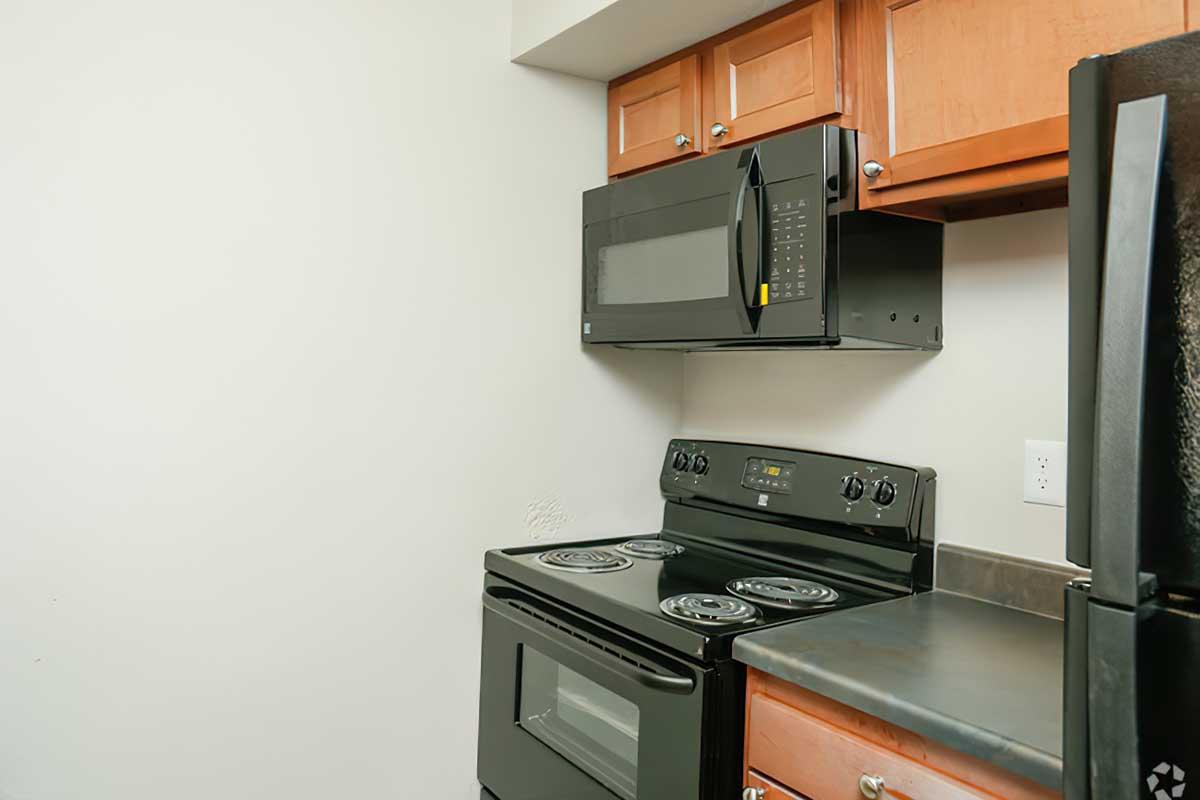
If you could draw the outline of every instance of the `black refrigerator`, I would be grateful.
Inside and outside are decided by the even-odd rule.
[[[1070,73],[1069,240],[1070,302],[1067,559],[1091,570],[1090,580],[1073,582],[1066,590],[1064,733],[1064,793],[1066,798],[1178,800],[1200,795],[1200,31],[1081,62]]]

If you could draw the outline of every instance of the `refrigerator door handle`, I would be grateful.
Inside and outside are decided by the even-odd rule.
[[[1067,524],[1066,559],[1090,569],[1091,522],[1090,517],[1094,462],[1097,360],[1105,215],[1107,205],[1108,153],[1110,130],[1106,59],[1100,55],[1081,60],[1070,72],[1069,178],[1069,307]]]
[[[1088,648],[1089,583],[1083,579],[1077,579],[1066,585],[1064,601],[1064,704],[1063,727],[1063,800],[1091,800],[1091,791],[1089,747]]]
[[[1140,754],[1138,647],[1138,630],[1144,608],[1123,609],[1092,602],[1085,603],[1087,614],[1087,671],[1088,779],[1090,796],[1096,800],[1124,800],[1143,796],[1143,778]]]
[[[1092,598],[1132,608],[1154,588],[1140,572],[1140,543],[1142,448],[1151,277],[1158,198],[1166,132],[1166,95],[1159,95],[1121,103],[1117,109],[1109,199],[1101,316],[1095,443],[1095,466],[1092,491]]]

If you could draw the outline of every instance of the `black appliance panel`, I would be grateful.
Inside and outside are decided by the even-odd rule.
[[[898,542],[914,542],[919,539],[926,502],[932,515],[933,471],[812,452],[710,441],[673,440],[666,452],[660,474],[660,487],[668,497],[698,498],[747,509],[843,526],[857,526],[875,536]],[[767,463],[788,464],[788,488],[785,492],[780,477],[759,474]],[[765,479],[768,485],[757,485]]]
[[[498,796],[534,800],[568,797],[578,800],[636,800],[640,798],[709,798],[700,783],[705,759],[705,701],[715,670],[684,662],[505,581],[489,576],[483,598],[483,643],[478,770],[479,781]]]
[[[942,225],[935,223],[853,210],[854,132],[820,124],[741,148],[629,178],[585,192],[582,309],[583,342],[677,349],[799,346],[938,350],[942,345],[941,314]],[[610,292],[613,277],[620,281],[620,291]],[[724,283],[718,266],[727,259]]]
[[[1195,665],[1200,662],[1200,606],[1193,602],[1157,600],[1130,609],[1093,601],[1087,581],[1075,581],[1066,590],[1064,702],[1063,789],[1066,800],[1178,797],[1170,792],[1186,779],[1179,776],[1200,774],[1200,752],[1193,732],[1200,716],[1200,693],[1195,692]]]
[[[1200,33],[1189,33],[1110,56],[1085,59],[1071,71],[1070,212],[1070,360],[1068,452],[1068,559],[1092,569],[1092,582],[1076,582],[1067,589],[1064,742],[1064,796],[1069,800],[1182,796],[1186,777],[1200,768],[1195,732],[1200,706],[1194,675],[1200,654],[1200,395],[1194,386],[1200,367],[1200,167]]]
[[[827,314],[831,327],[845,340],[891,342],[904,347],[940,350],[943,342],[942,299],[943,225],[879,212],[859,211],[841,213],[831,218],[825,248],[837,250],[837,270],[826,269]],[[762,335],[771,336],[767,328]]]
[[[1068,558],[1084,566],[1092,566],[1101,551],[1140,552],[1140,571],[1154,575],[1161,588],[1187,594],[1200,592],[1200,398],[1195,386],[1200,362],[1200,242],[1200,83],[1200,32],[1192,32],[1106,57],[1086,59],[1071,71],[1070,356],[1068,466]],[[1127,533],[1139,541],[1098,543],[1092,516],[1100,499],[1091,489],[1096,465],[1093,433],[1100,317],[1100,287],[1104,279],[1105,238],[1114,240],[1107,226],[1117,105],[1157,95],[1166,95],[1166,138],[1154,220],[1144,384],[1145,428],[1140,447],[1141,522]]]

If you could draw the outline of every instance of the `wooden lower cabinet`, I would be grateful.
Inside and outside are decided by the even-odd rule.
[[[761,792],[761,800],[811,800],[793,792],[773,781],[752,771],[748,775],[745,787],[757,789]]]
[[[1061,796],[1050,789],[838,703],[752,669],[747,684],[745,787],[763,789],[762,800],[861,800],[881,786],[885,792],[876,795],[891,800],[1048,800]]]

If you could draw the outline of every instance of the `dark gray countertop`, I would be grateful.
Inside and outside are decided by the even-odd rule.
[[[825,615],[741,636],[733,645],[736,660],[1053,788],[1061,788],[1063,629],[1061,621],[945,592],[931,592]]]

